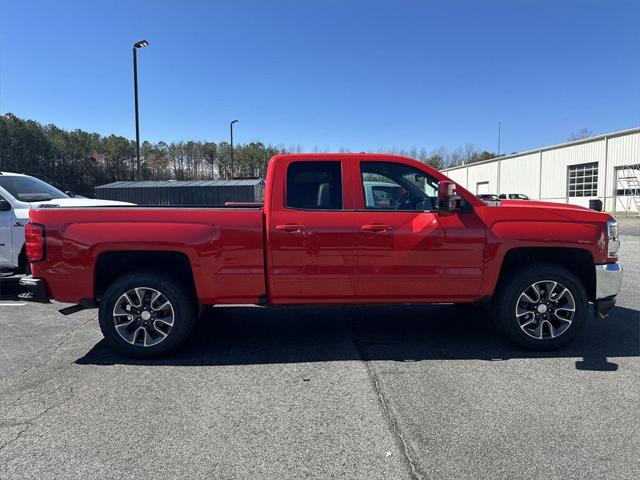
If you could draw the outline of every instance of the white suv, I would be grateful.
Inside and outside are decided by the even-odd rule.
[[[33,208],[46,207],[69,207],[131,205],[130,203],[113,201],[88,199],[79,197],[71,197],[52,186],[34,177],[25,175],[6,172],[0,172],[0,272],[15,272],[24,273],[28,268],[24,251],[24,226],[29,219],[29,210]]]

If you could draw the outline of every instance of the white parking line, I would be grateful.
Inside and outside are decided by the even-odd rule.
[[[28,304],[26,303],[0,303],[0,307],[5,306],[24,306]]]

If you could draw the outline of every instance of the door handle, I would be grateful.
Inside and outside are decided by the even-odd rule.
[[[367,231],[378,232],[390,231],[392,229],[391,225],[383,224],[366,224],[361,226],[361,230]]]
[[[283,224],[281,225],[277,225],[276,224],[275,229],[279,231],[293,232],[297,232],[305,230],[305,226],[300,224]]]

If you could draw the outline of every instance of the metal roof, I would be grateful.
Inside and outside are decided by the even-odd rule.
[[[517,157],[539,152],[552,150],[560,148],[602,140],[602,139],[628,135],[640,132],[640,127],[636,127],[634,128],[598,135],[590,137],[547,146],[497,157],[489,159],[441,169],[440,171],[444,173],[451,171],[468,167],[490,163],[495,161]]]
[[[212,180],[190,181],[177,181],[173,180],[159,181],[119,181],[95,187],[97,189],[110,188],[108,189],[125,188],[142,188],[165,187],[222,187],[249,186],[264,185],[264,179],[235,179],[231,180]]]

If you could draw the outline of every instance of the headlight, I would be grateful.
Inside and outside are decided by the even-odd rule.
[[[619,229],[617,221],[613,220],[609,220],[607,223],[608,249],[608,257],[613,258],[617,258],[620,245],[619,236]]]

